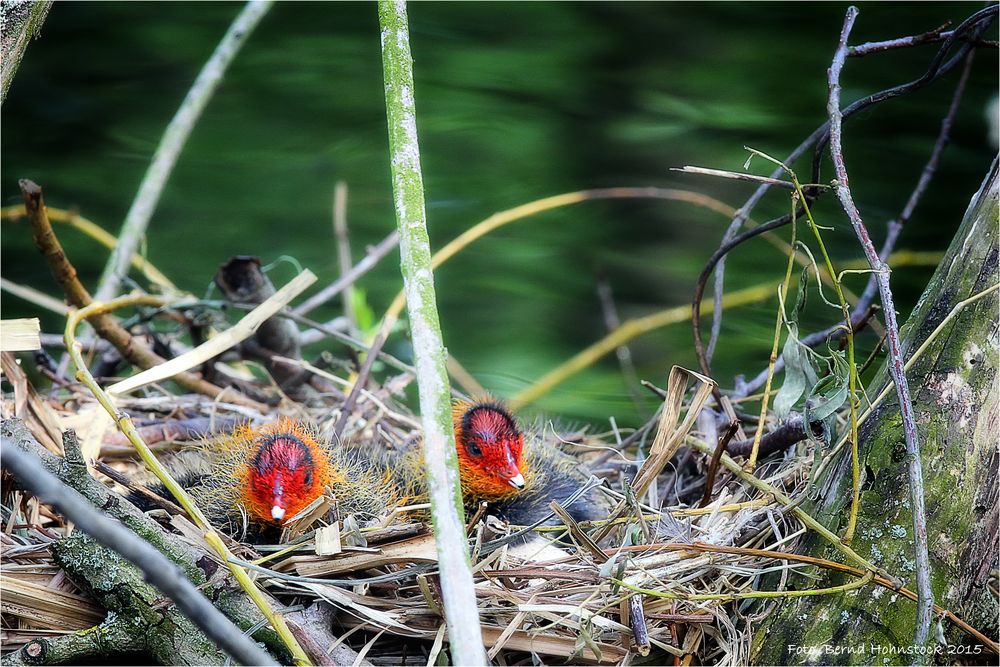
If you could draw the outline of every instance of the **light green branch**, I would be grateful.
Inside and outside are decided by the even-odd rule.
[[[170,175],[191,133],[230,64],[253,30],[272,5],[271,0],[250,0],[238,15],[201,71],[165,131],[151,163],[144,176],[138,192],[128,212],[116,245],[103,272],[94,301],[105,301],[115,297],[152,216]]]
[[[438,555],[445,614],[447,619],[452,663],[462,665],[487,664],[484,652],[462,513],[463,508],[452,422],[446,359],[437,311],[418,147],[413,78],[405,0],[380,0],[378,4],[394,198],[400,239],[401,268],[413,346],[424,437],[424,455]]]

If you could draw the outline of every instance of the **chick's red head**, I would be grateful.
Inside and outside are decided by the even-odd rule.
[[[524,437],[513,417],[501,406],[492,403],[456,404],[454,424],[461,479],[464,493],[488,499],[500,498],[517,492],[525,487],[523,452]]]
[[[296,514],[324,493],[326,487],[332,480],[331,464],[326,453],[315,441],[308,430],[292,420],[283,419],[275,424],[266,426],[254,433],[254,443],[247,461],[242,497],[248,512],[261,521],[278,524]]]

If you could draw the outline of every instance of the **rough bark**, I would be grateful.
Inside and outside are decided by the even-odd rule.
[[[227,658],[202,631],[182,614],[152,586],[144,582],[141,571],[114,552],[98,544],[87,535],[78,532],[53,544],[56,561],[69,576],[109,612],[108,619],[92,631],[105,635],[103,658],[120,652],[119,637],[131,648],[139,648],[162,664],[193,665],[223,664]]]
[[[2,26],[2,35],[0,41],[0,104],[4,101],[27,46],[31,39],[36,38],[51,6],[51,1],[27,3],[4,3],[0,15]]]
[[[998,294],[994,292],[961,310],[927,347],[908,373],[922,438],[921,457],[925,479],[928,529],[934,600],[995,640],[999,605],[987,586],[990,570],[998,566],[997,432],[1000,415],[998,368]],[[757,664],[911,664],[916,656],[906,653],[914,630],[915,604],[889,591],[870,587],[849,593],[784,601],[756,631],[751,658]],[[911,521],[901,420],[895,393],[891,393],[864,424],[859,439],[862,472],[860,514],[854,548],[913,587],[914,571]],[[905,358],[909,358],[960,302],[998,283],[998,181],[995,161],[984,183],[972,201],[948,251],[902,331]],[[808,511],[835,532],[845,524],[851,496],[850,449],[846,448],[817,482],[819,492]],[[956,658],[977,662],[997,660],[990,652],[970,646],[968,637],[945,622],[934,662],[947,663]],[[802,547],[807,554],[837,558],[820,539],[811,538]],[[819,581],[802,581],[802,586],[821,587],[844,582],[843,577],[818,570]],[[884,370],[867,390],[873,398],[889,380]]]

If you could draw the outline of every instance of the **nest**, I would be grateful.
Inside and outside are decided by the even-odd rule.
[[[754,590],[765,574],[772,573],[773,589],[782,590],[796,564],[752,554],[752,549],[793,550],[805,527],[773,497],[726,473],[719,474],[707,496],[704,492],[710,457],[684,445],[718,438],[690,427],[708,393],[685,391],[687,376],[676,373],[659,416],[634,432],[587,433],[538,422],[539,436],[573,453],[589,466],[604,492],[620,502],[620,511],[608,520],[579,525],[557,507],[549,524],[527,529],[549,544],[523,543],[524,527],[501,523],[484,507],[469,517],[468,531],[482,630],[489,657],[498,664],[622,664],[641,659],[655,663],[746,664],[752,624],[770,612],[770,604],[751,606],[739,597]],[[342,645],[373,664],[433,664],[447,647],[433,538],[422,507],[389,508],[381,521],[364,527],[346,519],[332,524],[323,511],[299,518],[281,545],[232,545],[241,563],[252,569],[259,584],[287,604],[322,610]],[[357,393],[345,413],[345,395],[336,389],[337,376],[299,361],[313,371],[307,397],[297,401],[260,382],[257,389],[281,400],[268,411],[156,387],[141,398],[121,398],[119,407],[130,414],[145,442],[165,461],[203,434],[229,429],[236,421],[267,421],[282,413],[317,424],[323,434],[364,448],[416,446],[420,438],[418,421],[401,402],[412,374],[396,374]],[[73,528],[38,500],[9,487],[3,495],[3,649],[8,652],[40,637],[50,638],[91,627],[102,620],[105,611],[85,596],[53,561],[50,545]],[[48,398],[37,394],[15,364],[4,364],[15,393],[3,397],[3,415],[21,415],[39,442],[58,453],[60,427],[80,428],[85,457],[98,461],[96,475],[109,485],[145,477],[131,444],[107,422],[101,423],[102,410],[85,386],[67,382]],[[790,452],[768,460],[756,474],[787,495],[802,490],[811,458]],[[195,546],[201,533],[182,517],[161,518]],[[666,457],[662,444],[675,442]]]
[[[532,429],[548,446],[565,448],[594,474],[590,483],[615,502],[607,518],[579,524],[555,501],[549,520],[534,526],[508,526],[482,505],[469,512],[467,528],[482,634],[491,660],[499,664],[747,663],[752,625],[771,612],[771,605],[752,606],[764,574],[770,591],[784,591],[792,570],[819,561],[790,554],[805,529],[791,496],[801,499],[811,458],[805,432],[787,424],[758,440],[761,456],[753,476],[723,452],[748,453],[752,434],[740,433],[732,406],[722,401],[734,425],[720,437],[713,419],[699,419],[715,385],[708,378],[674,367],[664,389],[650,387],[664,399],[661,408],[638,430],[591,433],[540,422]],[[96,485],[106,502],[109,488],[136,487],[148,474],[136,458],[136,447],[166,461],[208,434],[227,431],[239,422],[267,422],[284,415],[314,424],[329,442],[369,450],[419,447],[420,426],[404,399],[414,370],[378,351],[391,325],[387,323],[371,348],[351,340],[327,326],[299,321],[367,353],[364,363],[336,360],[328,352],[309,364],[300,354],[306,339],[284,307],[315,278],[307,271],[277,291],[255,258],[237,257],[224,264],[215,280],[229,305],[251,311],[230,327],[217,304],[142,294],[90,306],[83,296],[69,319],[65,344],[78,369],[139,367],[148,369],[110,385],[114,403],[88,372],[74,381],[40,354],[36,369],[52,381],[45,395],[38,393],[11,354],[3,353],[3,372],[13,390],[2,398],[3,417],[21,417],[42,460],[88,463],[92,475],[75,478],[76,487]],[[320,500],[289,520],[280,545],[247,545],[233,539],[220,549],[174,505],[152,512],[165,530],[198,554],[198,568],[240,565],[275,598],[284,617],[299,614],[318,634],[319,658],[343,664],[437,664],[447,648],[437,555],[425,505],[392,507],[364,525]],[[53,641],[111,618],[88,594],[88,581],[74,581],[59,564],[58,550],[74,527],[55,512],[9,483],[2,492],[3,650],[32,649],[40,637]],[[57,248],[37,186],[23,184],[31,223]],[[88,316],[100,337],[81,353],[72,332]],[[68,294],[79,294],[71,265],[52,267]],[[267,625],[256,615],[242,625],[257,638]],[[111,311],[130,306],[136,315],[123,326]],[[111,410],[130,415],[117,432]],[[62,436],[64,429],[77,429],[80,441]],[[169,600],[159,600],[153,608],[171,609]],[[167,332],[153,320],[173,323]]]

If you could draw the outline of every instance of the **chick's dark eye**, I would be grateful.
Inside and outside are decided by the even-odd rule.
[[[482,453],[478,445],[473,441],[469,441],[467,444],[467,449],[470,455],[477,457],[480,457]]]

